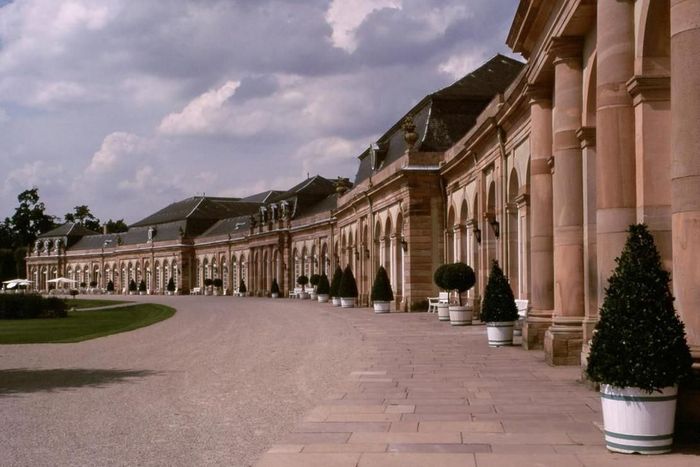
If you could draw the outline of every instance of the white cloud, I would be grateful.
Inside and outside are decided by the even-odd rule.
[[[476,50],[472,52],[458,55],[453,55],[439,65],[439,71],[448,75],[454,79],[459,79],[463,77],[468,73],[472,71],[486,61],[485,52],[484,50]]]
[[[399,0],[332,0],[332,1],[326,13],[326,20],[333,29],[331,39],[334,46],[345,50],[348,52],[352,52],[356,49],[357,45],[355,34],[358,28],[372,12],[386,8],[400,9],[403,1]]]
[[[136,135],[124,132],[115,132],[105,137],[99,150],[93,156],[86,170],[87,174],[102,174],[109,173],[117,168],[117,166],[129,165],[142,159],[148,152],[152,144],[148,141]]]
[[[226,125],[229,113],[225,107],[226,102],[233,96],[240,85],[240,81],[228,81],[219,88],[208,91],[194,99],[180,112],[167,115],[161,122],[159,126],[159,131],[164,134],[173,135],[202,134],[216,133],[219,128]]]
[[[11,169],[6,178],[4,184],[4,191],[7,193],[15,193],[33,186],[41,187],[43,189],[49,189],[65,185],[66,175],[64,168],[61,164],[52,164],[43,160],[36,160]]]

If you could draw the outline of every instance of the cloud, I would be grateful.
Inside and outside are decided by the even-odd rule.
[[[86,170],[87,173],[94,174],[99,174],[112,173],[119,165],[123,166],[135,162],[148,153],[150,143],[142,138],[136,135],[124,132],[116,132],[105,137],[99,150],[93,156]]]
[[[353,52],[357,47],[357,41],[355,35],[358,28],[372,12],[386,8],[397,9],[401,8],[401,0],[356,0],[349,2],[346,0],[332,0],[325,16],[326,19],[333,30],[331,38],[333,45],[348,52]]]

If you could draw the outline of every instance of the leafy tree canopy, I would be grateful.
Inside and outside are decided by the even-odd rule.
[[[39,235],[52,229],[55,225],[55,219],[53,216],[46,214],[44,203],[40,201],[39,193],[37,187],[32,188],[24,191],[18,195],[19,206],[15,209],[14,215],[10,218],[6,218],[4,224],[0,237],[11,237],[1,239],[4,241],[10,241],[10,245],[1,245],[8,248],[15,248],[29,245],[33,243]]]
[[[66,222],[73,222],[82,224],[86,228],[95,231],[100,231],[101,227],[100,220],[93,215],[87,205],[74,206],[74,212],[65,214],[64,218]]]
[[[118,233],[125,232],[129,229],[127,225],[123,219],[113,220],[111,219],[105,223],[107,229],[107,233]]]

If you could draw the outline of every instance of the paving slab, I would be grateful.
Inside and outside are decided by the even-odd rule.
[[[348,430],[346,442],[309,442],[300,451],[294,442],[287,456],[303,459],[304,453],[360,453],[356,467],[391,466],[449,467],[454,466],[502,467],[567,466],[699,466],[700,459],[694,451],[677,452],[661,457],[628,456],[607,452],[600,428],[602,420],[598,395],[578,380],[581,374],[579,367],[547,367],[542,351],[526,351],[517,346],[493,349],[488,347],[484,325],[452,327],[425,313],[394,313],[378,318],[370,309],[336,310],[362,337],[365,348],[363,364],[347,375],[345,381],[339,380],[337,392],[343,392],[342,404],[333,404],[319,400],[296,431],[317,430],[317,433],[292,433],[314,436]],[[348,459],[327,457],[328,466],[341,465]]]

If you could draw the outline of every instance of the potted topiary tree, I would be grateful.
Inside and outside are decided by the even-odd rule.
[[[213,279],[212,284],[214,288],[214,295],[220,295],[222,294],[223,280],[220,278],[217,278]]]
[[[239,292],[238,290],[239,296],[244,297],[247,295],[247,288],[244,280],[242,278],[239,283]]]
[[[394,298],[393,292],[391,286],[385,267],[381,266],[378,269],[371,292],[371,300],[372,300],[375,313],[386,313],[390,312],[390,305]]]
[[[310,293],[310,296],[311,300],[317,300],[317,287],[320,279],[320,275],[316,274],[312,274],[309,279],[309,283],[313,288]]]
[[[472,323],[473,309],[467,305],[463,305],[461,295],[472,287],[476,282],[475,274],[472,268],[462,262],[458,262],[447,265],[442,274],[442,281],[446,289],[455,293],[456,297],[456,303],[449,304],[449,317],[451,325],[456,326],[468,325]]]
[[[129,283],[128,289],[130,295],[135,295],[137,292],[138,288],[136,283],[134,279],[131,279]]]
[[[330,286],[327,275],[324,273],[320,275],[320,276],[317,288],[317,298],[319,303],[323,303],[328,302],[329,298],[330,290]]]
[[[276,278],[273,278],[271,286],[271,297],[274,299],[279,298],[280,290]]]
[[[166,287],[167,293],[169,295],[173,295],[176,289],[176,288],[173,277],[170,277]]]
[[[106,289],[108,295],[113,295],[115,290],[114,283],[112,280],[109,280],[107,284]]]
[[[89,282],[90,291],[91,293],[95,293],[97,291],[95,290],[97,286],[97,281],[93,280]]]
[[[352,270],[348,264],[342,274],[338,290],[341,300],[341,306],[344,308],[350,308],[355,306],[356,301],[358,294],[357,285]]]
[[[211,295],[212,293],[213,279],[209,278],[205,278],[203,282],[205,287],[205,292],[204,290],[205,295]]]
[[[675,409],[678,384],[691,373],[692,358],[685,337],[684,326],[674,310],[669,273],[664,270],[652,236],[644,224],[629,226],[627,240],[620,257],[616,259],[617,266],[609,279],[599,317],[593,336],[586,371],[590,379],[601,384],[600,390],[607,448],[612,451],[627,453],[656,454],[670,451],[673,439]]]
[[[297,282],[300,286],[301,284],[302,290],[300,294],[299,293],[299,298],[304,299],[308,299],[310,295],[306,292],[305,287],[307,283],[308,285],[309,279],[306,275],[302,274],[297,278]]]
[[[484,296],[481,307],[480,320],[486,323],[487,328],[488,344],[492,347],[507,346],[512,345],[513,339],[513,332],[515,323],[519,317],[512,290],[497,261],[493,260],[491,269],[485,289]]]
[[[140,296],[141,295],[145,295],[147,291],[147,289],[145,281],[142,279],[139,283],[138,288]]]
[[[449,265],[443,264],[437,268],[434,272],[433,277],[434,282],[440,289],[444,290],[448,289],[444,281],[444,275]],[[449,303],[444,303],[440,302],[437,304],[438,316],[438,321],[450,321],[449,307]]]
[[[332,304],[335,306],[341,306],[341,298],[339,294],[339,288],[342,277],[343,272],[339,265],[337,265],[330,285],[330,295],[332,298]]]

